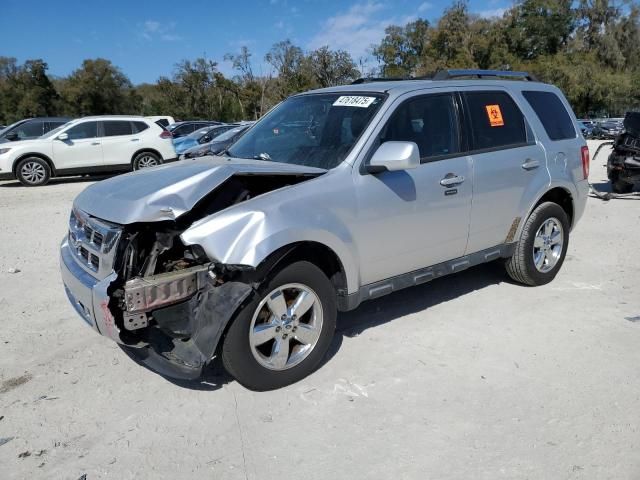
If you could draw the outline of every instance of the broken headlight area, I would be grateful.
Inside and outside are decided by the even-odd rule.
[[[252,285],[238,280],[236,271],[212,263],[198,246],[184,246],[179,237],[180,231],[169,228],[161,229],[154,223],[152,231],[151,226],[137,226],[126,232],[121,243],[117,264],[118,279],[111,286],[109,308],[120,331],[120,337],[124,345],[137,347],[141,362],[152,356],[163,359],[173,364],[182,372],[181,376],[194,377],[214,355],[217,344],[228,321],[252,291]],[[177,371],[165,372],[170,375],[179,376]],[[193,376],[184,373],[193,372]]]

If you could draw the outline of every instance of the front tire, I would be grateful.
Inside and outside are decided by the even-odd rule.
[[[141,152],[134,157],[133,164],[133,170],[135,171],[147,168],[158,166],[163,163],[162,159],[154,153],[150,152]]]
[[[299,381],[314,371],[325,355],[330,345],[335,329],[337,313],[335,288],[320,269],[309,262],[301,261],[289,265],[264,282],[250,303],[242,308],[229,328],[222,347],[222,358],[225,369],[240,383],[249,389],[260,391],[276,389]]]
[[[46,185],[51,177],[51,169],[47,162],[40,158],[36,157],[32,157],[21,160],[16,167],[16,175],[21,184],[29,187]]]
[[[514,253],[506,262],[506,270],[510,277],[517,282],[532,286],[544,285],[552,281],[559,271],[564,261],[569,241],[569,232],[570,226],[567,214],[558,204],[551,202],[544,202],[534,209],[524,226],[521,236]]]

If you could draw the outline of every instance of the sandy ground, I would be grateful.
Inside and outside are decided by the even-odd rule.
[[[251,393],[213,368],[204,383],[177,385],[135,364],[116,345],[87,328],[67,303],[58,272],[58,243],[65,233],[71,200],[89,184],[83,179],[57,181],[44,188],[26,189],[14,182],[0,183],[0,476],[5,479],[87,479],[198,478],[251,479],[291,478],[318,479],[336,478],[559,479],[640,479],[640,314],[638,241],[640,237],[640,200],[589,200],[585,216],[572,235],[566,263],[556,280],[546,287],[526,288],[509,282],[498,265],[486,265],[381,299],[339,317],[339,328],[325,366],[302,382],[276,392]],[[605,152],[592,165],[592,182],[605,184]]]

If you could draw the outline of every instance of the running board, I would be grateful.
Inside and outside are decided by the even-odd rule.
[[[434,279],[465,270],[471,267],[503,258],[508,258],[513,254],[516,244],[512,243],[494,247],[425,268],[363,286],[355,293],[338,297],[338,310],[343,311],[353,310],[358,307],[362,302],[381,297],[396,291],[428,282]]]

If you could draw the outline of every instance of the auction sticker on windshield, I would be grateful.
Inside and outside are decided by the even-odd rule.
[[[368,108],[376,99],[376,97],[360,96],[340,96],[333,104],[333,106],[341,106]]]

